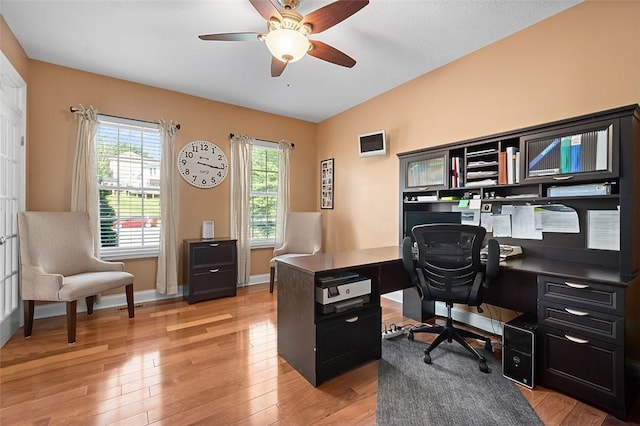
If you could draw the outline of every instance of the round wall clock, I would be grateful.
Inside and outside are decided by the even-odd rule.
[[[199,188],[209,188],[214,187],[223,182],[227,175],[228,169],[228,165],[227,158],[221,148],[211,142],[199,140],[187,143],[179,152],[177,160],[177,167],[182,177],[190,184]]]

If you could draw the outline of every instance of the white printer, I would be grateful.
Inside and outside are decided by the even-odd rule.
[[[318,305],[320,312],[324,314],[336,312],[337,313],[362,306],[364,304],[369,302],[371,290],[371,280],[368,278],[351,271],[338,271],[316,277],[315,299]]]

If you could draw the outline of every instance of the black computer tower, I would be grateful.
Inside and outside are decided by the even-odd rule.
[[[528,314],[524,314],[504,324],[503,335],[502,362],[503,372],[503,376],[531,389],[535,386],[536,378],[536,346],[537,324],[535,315]]]

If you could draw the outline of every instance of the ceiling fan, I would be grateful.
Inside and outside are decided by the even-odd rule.
[[[262,17],[267,20],[267,33],[243,32],[200,35],[200,39],[210,41],[264,41],[272,55],[271,66],[271,77],[279,77],[289,63],[297,61],[308,54],[322,60],[342,66],[350,68],[357,64],[354,59],[335,48],[320,41],[307,39],[309,35],[319,33],[341,22],[357,12],[368,4],[369,0],[338,0],[314,11],[304,16],[295,11],[299,4],[299,0],[277,0],[281,8],[277,8],[270,0],[248,0]]]

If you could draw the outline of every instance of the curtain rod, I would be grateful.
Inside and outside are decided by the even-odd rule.
[[[278,144],[280,142],[270,140],[262,139],[258,139],[267,142]],[[232,133],[229,134],[230,139],[234,137],[234,134]],[[295,147],[295,144],[293,143],[291,143],[292,148]]]
[[[144,120],[132,118],[113,115],[101,113],[97,113],[100,115],[116,118],[124,119],[142,122],[147,123],[159,124],[159,122]],[[74,113],[79,111],[79,109],[73,106],[70,106],[70,112]],[[179,130],[181,128],[180,124],[176,124],[176,128]]]

